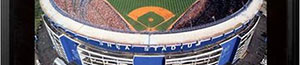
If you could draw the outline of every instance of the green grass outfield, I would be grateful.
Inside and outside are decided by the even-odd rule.
[[[179,17],[184,13],[186,9],[190,7],[196,0],[106,0],[124,17],[122,18],[126,19],[127,23],[135,29],[133,30],[140,31],[147,31],[147,28],[153,28],[157,30],[155,31],[166,31],[178,18]],[[146,7],[150,7],[148,6],[153,6],[163,8],[173,13],[176,16],[171,17],[169,20],[165,20],[161,15],[165,15],[163,14],[158,14],[150,11],[147,13],[139,17],[138,17],[137,21],[129,17],[128,14],[134,10],[139,8]],[[149,21],[150,18],[154,20]]]

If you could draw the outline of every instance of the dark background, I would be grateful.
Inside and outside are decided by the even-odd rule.
[[[1,51],[5,51],[1,53],[1,65],[8,65],[8,63],[11,65],[34,65],[34,53],[33,55],[34,49],[34,5],[34,1],[28,0],[1,0],[1,12],[2,16],[1,25],[1,36],[2,34],[1,41]]]
[[[1,61],[1,65],[8,65],[8,63],[11,65],[34,65],[34,13],[34,0],[30,1],[31,0],[1,0]],[[298,21],[299,15],[298,5],[299,1],[297,0],[268,0],[267,8],[268,14],[267,21],[268,21],[267,25],[268,29],[268,64],[273,65],[298,65],[299,56],[298,49],[299,44],[298,40],[299,32],[299,19]],[[296,10],[290,10],[292,9],[298,9]],[[295,6],[293,6],[293,2]]]
[[[28,0],[10,0],[9,4],[10,9],[10,13],[9,31],[10,39],[9,37],[10,51],[10,65],[34,65],[34,53],[33,55],[34,49],[34,21],[34,1]]]

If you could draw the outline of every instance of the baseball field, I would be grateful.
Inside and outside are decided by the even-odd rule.
[[[129,26],[130,30],[135,31],[166,31],[170,29],[176,22],[176,21],[193,3],[197,0],[106,0],[122,17],[122,18],[126,20],[126,24]]]

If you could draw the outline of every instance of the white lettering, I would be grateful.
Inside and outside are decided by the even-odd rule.
[[[176,48],[175,44],[174,46],[171,46],[171,50],[175,50]]]
[[[149,51],[149,47],[144,47],[144,51]]]
[[[107,44],[108,47],[112,47],[112,45],[108,43]]]
[[[103,46],[103,44],[100,40],[99,43],[99,45]]]
[[[127,45],[126,44],[125,50],[130,50],[129,46]]]
[[[158,46],[155,46],[153,47],[156,52],[158,47]]]
[[[183,49],[184,44],[183,46],[182,44],[180,48]]]
[[[162,48],[162,51],[166,51],[166,47],[164,45]]]
[[[192,47],[192,43],[191,43],[187,45],[189,49],[190,48]]]
[[[198,41],[196,45],[197,46],[201,45],[201,41]]]
[[[120,50],[119,44],[118,46],[117,44],[115,45],[118,50]]]

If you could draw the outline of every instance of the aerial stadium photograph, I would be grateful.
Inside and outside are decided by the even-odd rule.
[[[267,23],[266,0],[35,0],[35,64],[38,65],[267,65]]]

